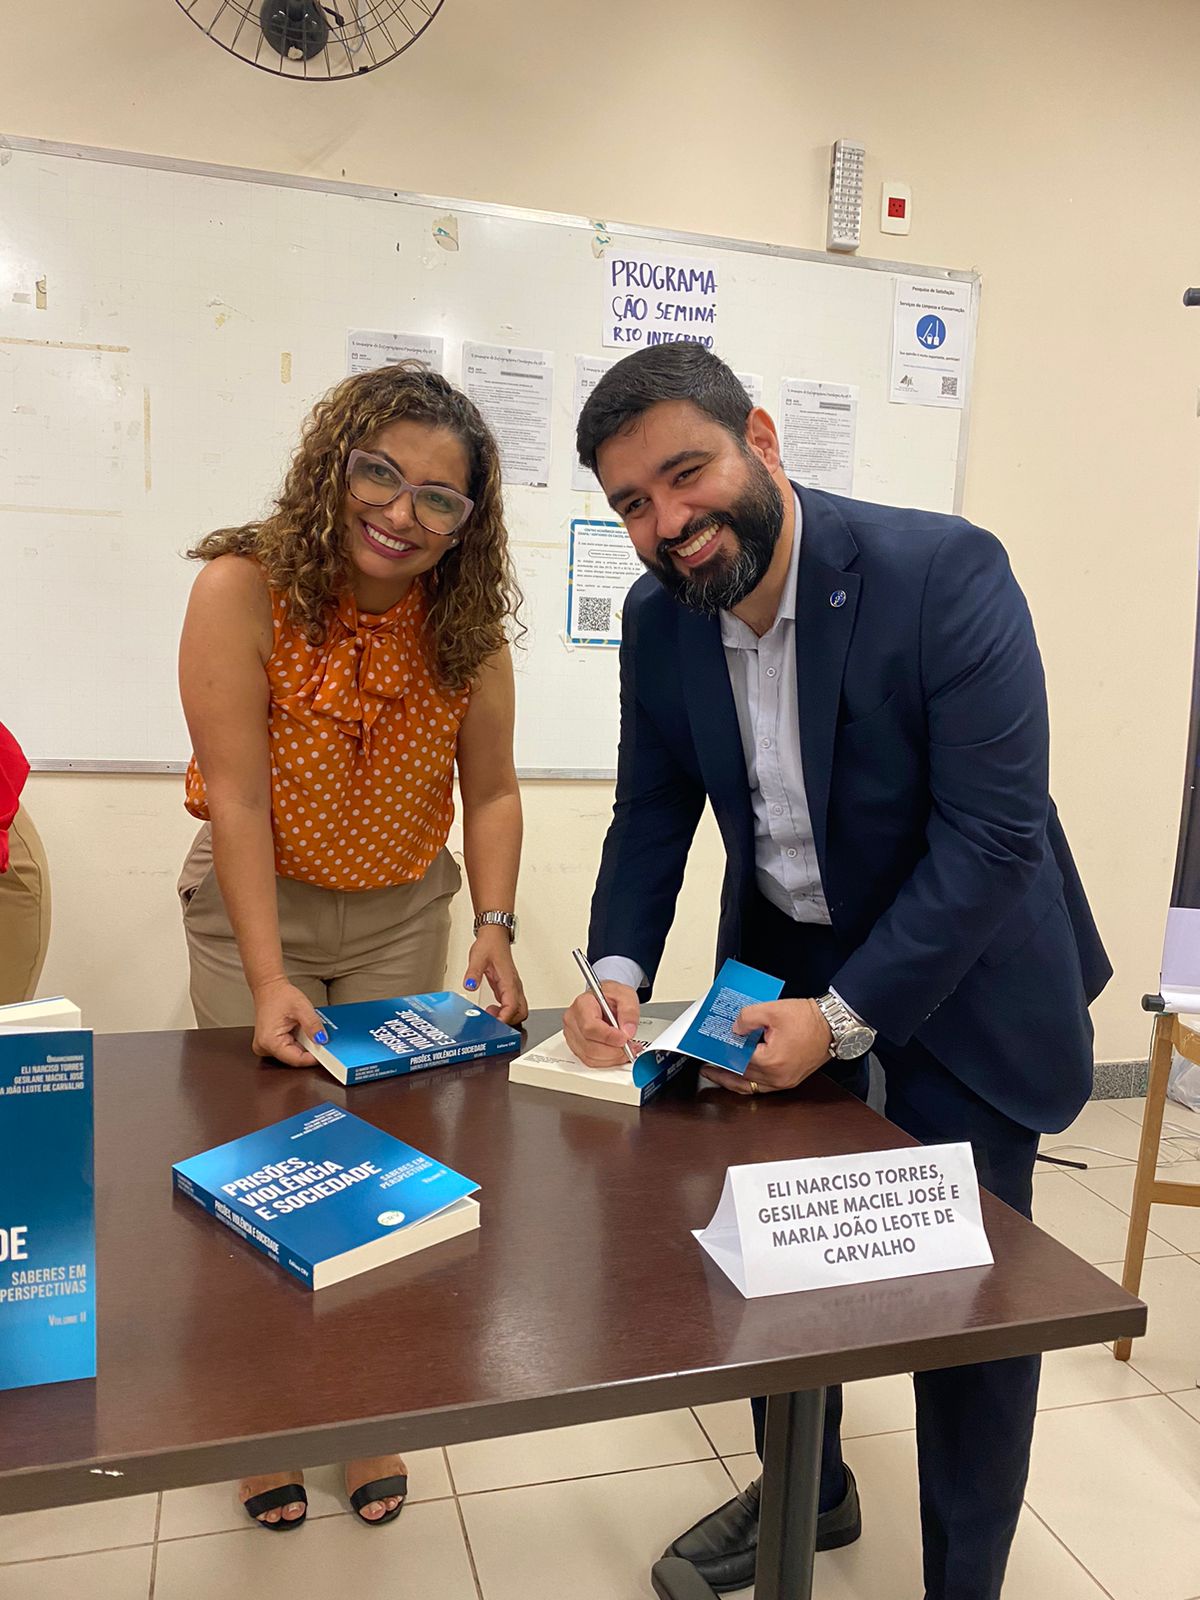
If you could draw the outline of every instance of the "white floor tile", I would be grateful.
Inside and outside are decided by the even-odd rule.
[[[238,1497],[239,1481],[232,1481],[164,1493],[159,1538],[172,1539],[241,1529],[250,1525]],[[452,1490],[441,1449],[408,1452],[404,1457],[408,1469],[410,1501],[414,1503],[449,1496]],[[307,1469],[302,1476],[309,1496],[309,1520],[349,1511],[340,1464]]]
[[[1106,1345],[1093,1345],[1080,1348],[1050,1352],[1043,1357],[1041,1384],[1039,1394],[1039,1411],[1124,1398],[1156,1392],[1153,1385],[1126,1362],[1118,1362]]]
[[[1148,1306],[1148,1330],[1146,1335],[1133,1341],[1131,1363],[1135,1370],[1164,1392],[1192,1389],[1200,1372],[1200,1263],[1189,1256],[1179,1255],[1145,1262],[1139,1296]],[[1102,1270],[1119,1283],[1122,1271],[1120,1261],[1102,1264]]]
[[[1106,1592],[1071,1551],[1067,1549],[1026,1503],[1013,1545],[1003,1590],[1004,1600],[1089,1600],[1108,1600]]]
[[[1105,1345],[1050,1352],[1044,1357],[1038,1409],[1085,1404],[1158,1392],[1153,1384],[1126,1363],[1116,1361]],[[844,1385],[843,1440],[894,1432],[909,1431],[915,1427],[914,1397],[911,1376],[898,1375]],[[698,1407],[696,1412],[723,1458],[752,1457],[754,1444],[749,1405],[743,1401]]]
[[[1141,1128],[1132,1125],[1130,1119],[1117,1109],[1117,1103],[1108,1101],[1089,1101],[1073,1124],[1061,1133],[1044,1135],[1040,1141],[1039,1150],[1067,1158],[1087,1161],[1090,1166],[1122,1165],[1137,1160]],[[1037,1170],[1041,1173],[1045,1166],[1044,1162]]]
[[[1174,1403],[1180,1406],[1190,1415],[1200,1421],[1200,1387],[1195,1387],[1190,1390],[1173,1393],[1170,1397]]]
[[[148,1494],[103,1502],[0,1516],[0,1562],[15,1562],[152,1543],[154,1538],[158,1495]]]
[[[540,1600],[546,1596],[569,1596],[571,1600],[644,1600],[649,1591],[649,1570],[669,1541],[732,1494],[729,1479],[719,1460],[471,1495],[460,1501],[485,1600]]]
[[[1096,1264],[1124,1257],[1128,1218],[1118,1209],[1066,1174],[1048,1173],[1034,1178],[1033,1216],[1036,1224],[1086,1261]],[[1148,1238],[1146,1252],[1148,1257],[1174,1254],[1174,1247],[1152,1232]]]
[[[1045,1412],[1037,1424],[1027,1502],[1115,1600],[1190,1600],[1200,1592],[1200,1424],[1162,1396]]]
[[[910,1375],[902,1374],[855,1382],[844,1386],[843,1439],[912,1429],[915,1424],[912,1384]],[[721,1456],[731,1457],[754,1451],[754,1439],[749,1402],[736,1401],[696,1408],[697,1414]]]
[[[746,1399],[697,1406],[694,1411],[721,1457],[754,1452],[754,1435],[750,1405]]]
[[[1200,1206],[1194,1207],[1156,1204],[1151,1208],[1150,1225],[1155,1234],[1179,1250],[1189,1253],[1200,1252]],[[1130,1167],[1111,1167],[1077,1175],[1076,1181],[1128,1214],[1131,1208],[1135,1169]],[[1157,1177],[1161,1180],[1195,1185],[1200,1193],[1200,1161],[1186,1161],[1157,1169]]]
[[[714,1458],[714,1450],[689,1409],[549,1430],[529,1434],[451,1446],[448,1453],[455,1488],[459,1495],[592,1476]]]
[[[762,1473],[761,1463],[755,1453],[748,1453],[724,1459],[724,1465],[732,1477],[738,1490],[743,1489]]]
[[[0,1600],[63,1600],[67,1597],[76,1597],[80,1600],[148,1600],[153,1547],[147,1546],[66,1557],[11,1566],[0,1566]]]
[[[849,1454],[858,1481],[863,1510],[863,1536],[855,1545],[817,1556],[813,1600],[912,1600],[922,1592],[919,1518],[917,1502],[915,1438],[911,1433],[860,1439]],[[1017,1531],[1004,1588],[1004,1600],[1107,1600],[1106,1594],[1027,1506]],[[740,1457],[725,1462],[740,1487],[758,1474],[757,1457]],[[732,1600],[751,1600],[751,1590],[742,1590]]]
[[[859,1438],[845,1453],[855,1474],[863,1506],[864,1536],[851,1547],[817,1555],[813,1600],[858,1600],[865,1595],[874,1600],[910,1600],[922,1591],[919,1520],[917,1494],[915,1435],[910,1432]],[[757,1457],[737,1457],[725,1463],[740,1488],[760,1472]],[[751,1590],[737,1591],[738,1600],[750,1600]]]
[[[1178,1104],[1173,1100],[1167,1099],[1164,1112],[1164,1133],[1171,1131],[1166,1125],[1175,1124],[1178,1132],[1191,1134],[1200,1140],[1200,1113]],[[1135,1123],[1140,1131],[1144,1115],[1145,1097],[1105,1102],[1122,1115]]]
[[[397,1522],[378,1529],[365,1528],[350,1516],[334,1516],[310,1522],[295,1533],[278,1535],[255,1529],[171,1541],[159,1545],[154,1600],[213,1600],[214,1596],[346,1595],[358,1600],[396,1600],[401,1597],[435,1597],[439,1600],[476,1600],[476,1591],[454,1501],[408,1505]]]
[[[902,1374],[857,1382],[844,1386],[844,1404],[842,1434],[844,1440],[870,1435],[912,1430],[915,1426],[915,1404],[911,1375]]]

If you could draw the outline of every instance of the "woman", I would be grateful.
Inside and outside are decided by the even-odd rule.
[[[324,1041],[314,1006],[436,990],[443,986],[452,899],[462,879],[445,845],[453,815],[452,778],[457,764],[463,811],[464,859],[476,916],[464,987],[475,989],[486,976],[502,1020],[519,1024],[528,1012],[511,951],[522,823],[512,752],[514,687],[505,631],[520,599],[508,559],[497,446],[474,405],[442,377],[412,362],[348,378],[316,405],[273,511],[262,521],[208,535],[191,554],[206,562],[193,587],[181,642],[180,687],[194,751],[187,779],[187,809],[205,822],[180,876],[194,1008],[200,1027],[254,1024],[253,1050],[290,1066],[315,1064],[296,1038],[301,1029]],[[362,1520],[377,1526],[398,1515],[407,1488],[403,1462],[387,1457],[347,1464],[345,1488]],[[299,1526],[308,1505],[298,1473],[251,1479],[241,1486],[247,1513],[278,1532]]]
[[[45,853],[38,833],[20,797],[30,766],[14,736],[0,723],[0,1006],[33,999],[46,956],[51,920],[50,880]]]

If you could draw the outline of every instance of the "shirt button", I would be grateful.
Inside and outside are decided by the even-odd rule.
[[[772,808],[773,814],[777,816],[782,815],[783,809],[781,805],[774,805]]]
[[[789,858],[795,858],[797,854],[797,850],[794,848],[788,848],[786,853]]]
[[[771,748],[771,741],[768,737],[761,740],[761,747],[765,750]]]
[[[772,667],[768,667],[766,670],[766,675],[770,678],[774,678],[777,674],[776,669]]]

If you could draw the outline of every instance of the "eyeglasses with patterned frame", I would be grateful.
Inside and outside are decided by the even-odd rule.
[[[349,453],[346,470],[346,482],[350,493],[362,503],[380,508],[390,505],[405,492],[412,497],[414,518],[427,531],[449,539],[460,531],[474,509],[474,501],[456,490],[436,484],[412,485],[387,459],[356,448]]]

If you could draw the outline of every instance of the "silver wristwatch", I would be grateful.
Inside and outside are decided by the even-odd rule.
[[[859,1058],[871,1050],[877,1034],[852,1012],[833,990],[815,999],[815,1003],[831,1030],[832,1038],[830,1058],[843,1061]]]
[[[496,910],[488,910],[476,914],[473,925],[473,932],[477,935],[482,927],[492,925],[503,926],[508,932],[511,943],[515,944],[518,932],[518,920],[515,913]]]

